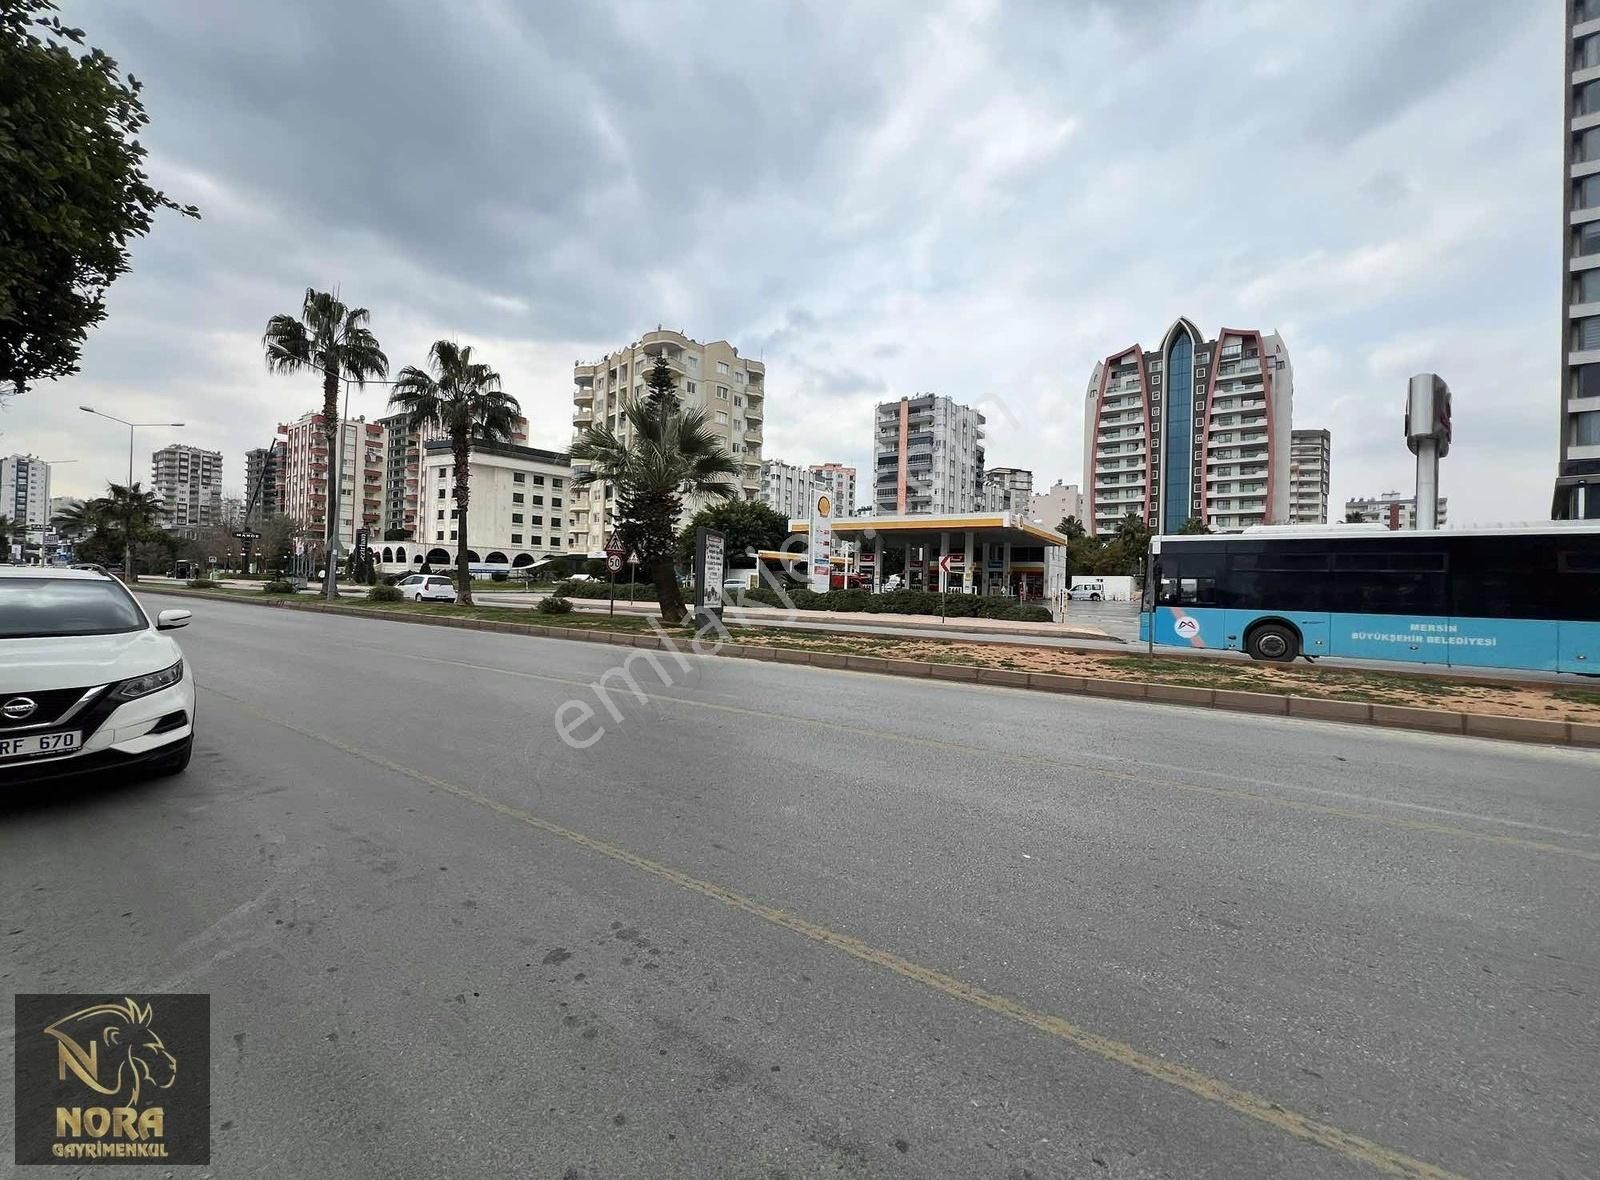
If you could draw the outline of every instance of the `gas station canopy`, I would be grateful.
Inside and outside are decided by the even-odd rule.
[[[839,517],[832,520],[834,543],[852,542],[861,576],[870,575],[873,589],[880,589],[883,550],[904,550],[907,581],[932,589],[1047,597],[1064,588],[1067,536],[1011,512],[932,515],[883,515]],[[804,536],[809,530],[809,520],[790,521],[790,532]]]

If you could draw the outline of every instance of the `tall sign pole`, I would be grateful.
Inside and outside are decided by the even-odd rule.
[[[1434,373],[1422,373],[1411,377],[1409,384],[1405,429],[1408,447],[1416,457],[1415,497],[1417,529],[1431,530],[1438,528],[1439,460],[1448,454],[1451,437],[1451,393],[1447,384]]]
[[[826,593],[831,587],[832,528],[833,506],[831,497],[827,492],[813,491],[811,498],[811,510],[808,533],[809,545],[809,588],[818,593]]]
[[[610,582],[608,615],[614,616],[615,588],[616,575],[621,569],[624,563],[625,550],[617,533],[613,531],[605,546],[606,562]]]

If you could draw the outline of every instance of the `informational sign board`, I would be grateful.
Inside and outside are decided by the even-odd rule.
[[[721,532],[698,527],[695,536],[695,615],[697,622],[708,615],[720,618],[722,584],[725,576],[725,538]]]
[[[369,547],[369,529],[361,528],[356,531],[355,537],[354,556],[357,567],[364,567],[368,559]]]
[[[808,534],[810,550],[809,559],[809,585],[812,590],[821,593],[830,590],[832,565],[832,523],[834,507],[830,495],[825,492],[814,493]]]

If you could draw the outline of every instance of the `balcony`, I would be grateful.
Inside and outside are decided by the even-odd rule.
[[[680,332],[666,329],[659,329],[645,333],[641,340],[640,347],[645,354],[653,357],[670,353],[676,353],[694,346],[694,342]]]
[[[580,428],[589,425],[593,422],[593,412],[589,409],[579,409],[574,412],[572,419],[573,426]]]

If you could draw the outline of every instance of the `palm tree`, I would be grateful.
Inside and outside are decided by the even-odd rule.
[[[1056,531],[1073,540],[1086,536],[1088,531],[1082,521],[1076,515],[1070,515],[1063,518],[1057,527]]]
[[[483,363],[473,361],[471,347],[440,339],[430,348],[427,371],[408,365],[399,372],[389,402],[408,416],[410,429],[419,431],[430,426],[443,430],[450,440],[454,464],[456,530],[457,604],[472,606],[471,579],[468,558],[469,467],[471,442],[508,442],[520,409],[517,400],[500,389],[500,375]]]
[[[97,532],[105,530],[107,525],[115,525],[121,532],[121,547],[130,554],[133,542],[146,539],[154,532],[163,509],[163,502],[155,493],[141,489],[139,482],[128,485],[108,484],[108,494],[89,502],[84,508],[95,523]],[[135,563],[129,558],[124,578],[130,582],[138,582]]]
[[[77,539],[99,527],[100,520],[92,501],[76,501],[52,516],[51,522],[60,534]]]
[[[628,430],[626,439],[610,428],[591,423],[581,430],[570,452],[573,460],[587,463],[589,468],[573,477],[574,488],[603,481],[615,488],[617,532],[623,545],[636,553],[654,581],[663,620],[674,625],[682,620],[684,608],[674,565],[675,531],[685,496],[731,498],[737,489],[723,477],[736,477],[741,469],[708,427],[704,413],[696,409],[683,409],[677,399],[673,371],[659,360],[646,379],[650,392],[644,399],[627,403],[622,414]]]
[[[311,371],[321,374],[323,386],[323,420],[328,467],[325,512],[326,566],[325,596],[331,601],[337,597],[334,554],[337,540],[337,522],[341,491],[337,439],[340,425],[338,399],[340,381],[352,381],[361,389],[367,380],[386,377],[389,364],[368,324],[370,313],[366,308],[349,308],[333,294],[307,288],[300,317],[280,314],[269,319],[263,338],[267,371],[284,374]]]

